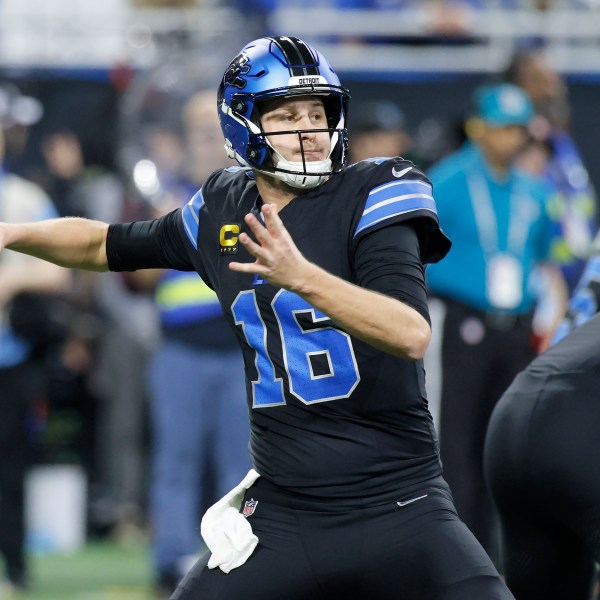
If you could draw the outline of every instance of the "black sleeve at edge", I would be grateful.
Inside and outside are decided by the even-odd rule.
[[[121,224],[110,225],[107,237],[107,246],[106,250],[109,269],[113,271],[131,271],[150,268],[167,268],[190,272],[195,270],[184,244],[179,228],[180,208],[158,219]]]

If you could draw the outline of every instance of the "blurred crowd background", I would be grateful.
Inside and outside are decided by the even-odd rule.
[[[529,127],[527,149],[519,159],[525,169],[542,176],[553,161],[560,161],[563,180],[553,182],[574,219],[557,220],[563,239],[552,255],[572,290],[596,230],[594,188],[600,185],[600,159],[596,150],[600,133],[600,2],[596,0],[306,0],[301,4],[287,0],[83,0],[0,0],[0,121],[5,143],[1,170],[39,186],[60,216],[80,216],[112,222],[154,217],[188,201],[212,169],[228,165],[216,117],[216,90],[227,63],[247,41],[268,34],[295,35],[316,46],[329,58],[352,95],[349,127],[352,159],[401,154],[426,171],[466,141],[474,91],[484,84],[506,80],[523,87],[533,102],[536,116]],[[79,509],[83,541],[100,537],[153,542],[152,514],[165,501],[153,497],[153,479],[159,476],[157,447],[170,432],[161,431],[160,393],[152,376],[170,341],[185,345],[204,326],[200,351],[220,358],[226,373],[241,381],[241,364],[230,356],[230,343],[206,322],[215,317],[214,300],[206,290],[191,289],[189,282],[173,283],[166,274],[72,273],[59,292],[2,294],[3,272],[0,268],[0,310],[30,343],[37,384],[22,414],[25,441],[18,454],[25,457],[29,496],[55,490],[42,499],[48,505],[61,484],[80,497],[79,505],[69,509],[72,518]],[[197,454],[192,482],[199,492],[184,509],[198,517],[229,485],[220,481],[224,459],[216,453],[188,447],[178,459]],[[26,553],[60,551],[60,542],[43,530],[35,498],[26,498]],[[185,567],[161,568],[161,555],[153,555],[157,587],[170,588]],[[439,384],[436,361],[432,359],[428,381],[434,415]],[[557,149],[551,133],[557,128],[568,133],[573,149]],[[214,448],[222,431],[217,424],[210,432],[191,436]],[[202,379],[181,390],[192,401]],[[243,392],[238,386],[239,420],[244,422]],[[0,389],[0,420],[8,399],[6,390]],[[239,458],[240,474],[246,472],[248,457]],[[178,497],[177,481],[171,481],[170,498]],[[25,571],[12,583],[29,585]],[[216,400],[219,385],[204,393]],[[188,320],[191,303],[201,307]]]

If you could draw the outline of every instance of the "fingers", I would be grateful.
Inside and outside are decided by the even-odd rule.
[[[277,250],[286,231],[281,220],[278,216],[276,206],[271,204],[264,204],[261,210],[265,221],[264,225],[258,218],[251,213],[247,214],[244,219],[256,241],[245,232],[240,233],[238,239],[248,252],[257,259],[255,263],[243,263],[233,262],[228,265],[231,270],[241,272],[256,273],[260,275],[267,275],[273,267],[273,253],[277,254]]]
[[[263,267],[256,262],[248,263],[231,262],[228,266],[230,270],[242,273],[255,273],[259,275],[266,276],[268,272],[267,268]]]
[[[269,233],[265,226],[251,213],[248,213],[244,218],[246,223],[260,244],[268,242],[269,237]]]
[[[265,252],[262,246],[254,241],[245,233],[241,233],[238,238],[239,242],[246,248],[251,255],[257,258],[265,258]]]
[[[244,219],[249,231],[240,233],[238,239],[240,243],[256,260],[250,263],[234,262],[229,263],[229,269],[240,273],[255,274],[265,281],[276,286],[286,288],[293,279],[292,275],[297,271],[296,267],[302,257],[277,212],[277,207],[272,204],[264,204],[261,209],[264,224],[252,213],[245,215]]]
[[[249,235],[244,232],[241,233],[238,238],[239,242],[249,251],[249,253],[257,258],[263,258],[264,256],[263,246],[267,247],[269,239],[269,235],[266,229],[253,214],[249,213],[243,218],[258,241],[258,243],[253,240]]]
[[[264,217],[267,230],[273,235],[276,236],[280,234],[283,228],[283,224],[279,216],[275,204],[266,204],[262,207],[261,211]]]
[[[247,224],[261,246],[269,246],[275,238],[281,237],[285,229],[274,204],[264,204],[261,209],[264,218],[265,224],[261,223],[252,213],[247,214],[244,219]],[[243,238],[243,233],[240,237],[240,241],[249,249],[253,246]]]

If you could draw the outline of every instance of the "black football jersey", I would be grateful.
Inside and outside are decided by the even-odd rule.
[[[160,250],[152,249],[153,260],[133,260],[125,242],[117,242],[117,235],[109,230],[107,250],[110,268],[122,270],[144,266],[163,266],[196,270],[218,295],[226,318],[234,329],[244,354],[251,421],[251,450],[256,470],[269,480],[293,492],[323,497],[366,497],[409,486],[440,474],[437,440],[426,401],[423,362],[404,360],[376,349],[348,334],[345,330],[294,293],[273,286],[251,274],[232,272],[228,263],[255,261],[238,241],[240,231],[249,231],[242,218],[252,210],[258,215],[261,202],[251,170],[236,167],[215,172],[187,206],[148,226],[160,243]],[[345,280],[394,295],[428,318],[423,263],[437,261],[446,254],[450,243],[439,228],[431,184],[413,164],[400,158],[364,160],[331,177],[327,182],[293,199],[278,213],[300,251],[310,261]],[[388,291],[385,282],[394,280],[395,266],[405,260],[414,266],[414,279],[422,288],[422,294]],[[392,230],[408,240],[401,254],[388,234]],[[131,231],[137,224],[116,226]]]

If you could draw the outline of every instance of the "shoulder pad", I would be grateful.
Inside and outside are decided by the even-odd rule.
[[[389,219],[395,220],[404,215],[408,217],[413,213],[425,211],[433,216],[437,222],[437,211],[430,182],[420,170],[411,162],[398,157],[390,159],[374,159],[357,163],[358,170],[363,171],[363,176],[369,176],[369,190],[364,208],[354,233],[354,237],[366,230]]]
[[[254,179],[252,169],[241,167],[231,167],[213,172],[202,187],[182,209],[182,215],[185,232],[193,245],[197,250],[197,241],[201,210],[204,214],[204,218],[209,215],[216,219],[224,208],[224,200],[232,190],[234,196],[240,197],[245,189]]]
[[[200,211],[204,205],[203,189],[202,187],[182,209],[182,216],[184,229],[188,238],[196,250],[198,249],[197,242],[198,237],[199,219]]]
[[[208,189],[222,189],[236,183],[244,185],[248,181],[254,179],[254,175],[251,169],[245,167],[234,166],[223,169],[220,169],[212,173],[205,182],[204,188]]]
[[[448,252],[451,243],[440,228],[431,182],[413,163],[400,157],[371,159],[357,163],[348,168],[348,174],[367,181],[367,186],[362,188],[367,193],[362,208],[356,216],[352,237],[356,242],[362,236],[389,225],[414,219],[419,219],[425,224],[428,232],[426,245],[421,249],[424,262],[437,262]]]

